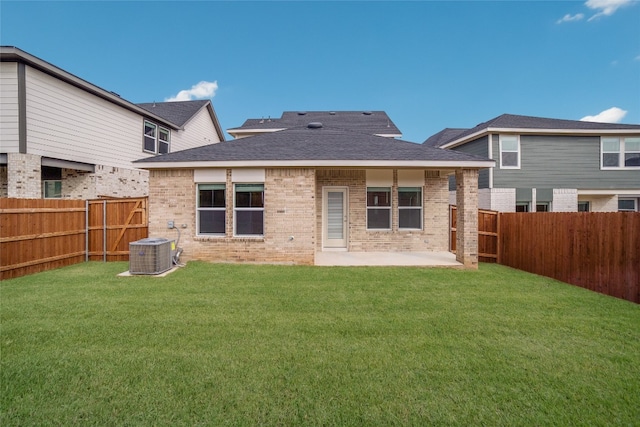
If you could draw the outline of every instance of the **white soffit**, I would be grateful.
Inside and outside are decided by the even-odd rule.
[[[213,168],[209,169],[194,169],[194,182],[199,183],[215,183],[226,182],[226,169],[220,168]]]
[[[366,185],[369,187],[391,187],[393,184],[393,169],[366,169]]]
[[[265,182],[265,169],[232,169],[232,182],[237,183],[260,183]]]
[[[398,170],[398,187],[422,187],[425,182],[425,175],[424,170]]]

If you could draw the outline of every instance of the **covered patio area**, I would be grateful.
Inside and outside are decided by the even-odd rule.
[[[358,252],[336,251],[318,251],[315,255],[315,266],[399,266],[464,267],[461,262],[456,261],[456,255],[450,252]]]

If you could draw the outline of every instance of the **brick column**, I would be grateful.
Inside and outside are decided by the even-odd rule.
[[[41,157],[36,155],[28,154],[8,153],[7,178],[7,197],[12,198],[42,198],[41,161]]]
[[[457,216],[456,247],[456,260],[462,263],[467,268],[478,269],[478,170],[466,169],[456,170],[456,194]]]

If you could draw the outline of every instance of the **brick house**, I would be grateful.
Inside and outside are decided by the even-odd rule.
[[[145,196],[148,192],[148,171],[136,168],[132,162],[145,156],[151,157],[161,154],[218,142],[225,138],[210,100],[143,104],[135,104],[15,47],[0,46],[0,197],[23,198],[69,198],[126,197]]]
[[[384,112],[303,112],[283,114],[281,119],[251,119],[242,126],[228,131],[238,139],[135,161],[136,165],[150,171],[149,209],[150,213],[149,235],[167,236],[167,221],[173,221],[180,230],[184,258],[230,262],[253,262],[315,264],[315,253],[327,251],[372,252],[414,252],[447,251],[449,247],[448,175],[455,174],[458,182],[457,260],[468,267],[477,268],[477,188],[478,170],[494,166],[494,162],[486,158],[434,148],[395,139],[399,132]]]

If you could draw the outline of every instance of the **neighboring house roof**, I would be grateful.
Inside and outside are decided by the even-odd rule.
[[[434,147],[438,147],[442,144],[456,138],[468,129],[461,128],[446,128],[441,131],[433,135],[426,140],[423,144],[426,146]]]
[[[260,130],[269,131],[280,130],[307,125],[310,122],[322,122],[325,126],[340,129],[347,129],[380,136],[401,137],[401,132],[384,111],[285,111],[280,118],[247,119],[242,126],[236,128],[228,129],[227,132],[235,136],[245,133],[255,133]]]
[[[425,148],[418,144],[364,133],[309,124],[310,125],[228,141],[139,160],[135,162],[143,168],[164,168],[228,166],[352,166],[386,166],[395,165],[421,167],[469,167],[482,168],[494,166],[493,160],[454,151],[443,150],[438,148]]]
[[[16,47],[10,46],[0,46],[0,62],[13,62],[24,63],[56,78],[112,103],[158,122],[172,129],[179,129],[180,126],[162,117],[152,113],[122,98],[116,93],[103,89],[93,84],[55,66]]]
[[[504,114],[480,124],[473,128],[464,130],[460,133],[454,132],[447,133],[447,128],[426,140],[425,144],[435,147],[449,148],[469,141],[491,132],[505,132],[543,134],[603,134],[624,133],[624,131],[640,131],[640,125],[630,124],[617,124],[535,117],[508,114]]]
[[[216,129],[216,131],[221,141],[225,140],[224,135],[210,100],[193,100],[191,101],[161,102],[145,103],[140,103],[136,105],[183,128],[187,122],[191,120],[201,109],[207,108]]]

